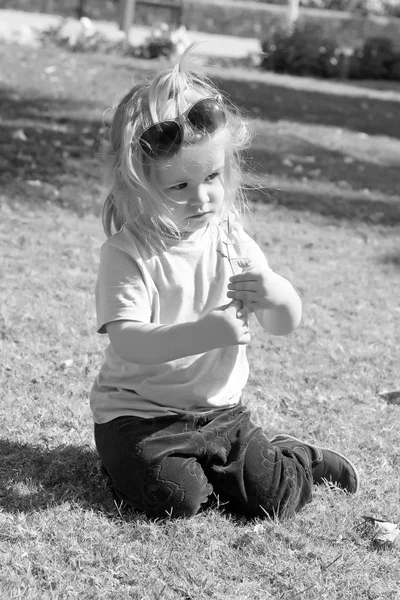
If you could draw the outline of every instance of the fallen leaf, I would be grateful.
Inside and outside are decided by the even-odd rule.
[[[400,531],[397,525],[393,523],[376,521],[374,525],[374,541],[380,545],[389,545],[393,544],[400,533]]]
[[[18,129],[12,133],[12,138],[15,140],[23,141],[24,142],[28,141],[28,139],[23,129]]]
[[[73,364],[73,359],[67,359],[62,362],[61,362],[59,366],[61,370],[65,370],[72,366]]]
[[[399,530],[398,524],[393,523],[377,518],[369,516],[362,516],[365,520],[373,525],[373,542],[378,546],[390,546],[394,544],[396,540],[400,533],[400,528]]]

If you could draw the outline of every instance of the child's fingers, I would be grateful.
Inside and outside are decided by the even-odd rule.
[[[243,304],[243,308],[238,311],[236,315],[238,319],[242,320],[242,321],[247,328],[249,325],[249,317],[253,310],[250,303]]]
[[[236,309],[236,311],[238,311],[243,308],[243,302],[237,299],[233,299],[226,307],[227,308],[231,308],[231,307]]]
[[[244,333],[239,342],[239,345],[246,345],[250,343],[251,339],[251,334],[247,331],[248,332]]]
[[[226,307],[226,309],[233,309],[236,311],[235,315],[238,319],[242,320],[244,326],[248,327],[248,316],[250,312],[252,312],[250,308],[241,301],[239,300],[232,300]]]
[[[243,272],[235,275],[232,275],[228,280],[232,283],[243,282],[256,281],[258,278],[258,274],[252,272],[246,271]]]
[[[228,284],[228,290],[239,292],[239,291],[243,291],[256,292],[257,290],[257,283],[259,283],[255,280],[251,280],[253,281],[239,281],[235,283],[232,283],[232,282]]]
[[[237,312],[237,315],[236,313],[237,318],[248,319],[249,315],[253,312],[250,306],[246,305],[245,306],[245,307]]]
[[[232,298],[236,300],[242,301],[244,304],[248,302],[254,301],[256,298],[256,293],[254,292],[242,291],[230,291],[227,293],[227,297]]]

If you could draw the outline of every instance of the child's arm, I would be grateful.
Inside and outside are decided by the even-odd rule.
[[[255,312],[257,319],[265,330],[274,335],[285,335],[296,329],[301,320],[302,306],[300,299],[290,282],[264,265],[250,269],[231,277],[227,295],[229,298],[242,301],[244,305],[244,313]]]
[[[214,309],[196,322],[188,322],[172,325],[166,325],[129,321],[115,321],[107,324],[107,332],[115,352],[126,361],[141,364],[157,364],[167,362],[184,357],[203,353],[216,348],[247,344],[250,340],[246,316],[237,317],[237,312],[242,306],[242,302],[231,302],[230,304]]]
[[[254,311],[259,322],[265,330],[274,335],[287,335],[297,328],[300,323],[302,314],[302,304],[300,298],[289,281],[275,273],[275,276],[280,278],[280,291],[282,294],[282,303],[271,307],[257,310]]]

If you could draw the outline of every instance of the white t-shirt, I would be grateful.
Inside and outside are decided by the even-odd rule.
[[[101,249],[99,273],[96,291],[97,325],[99,333],[106,333],[106,323],[119,320],[128,320],[167,325],[196,321],[214,308],[231,302],[226,294],[230,276],[241,271],[242,261],[267,265],[266,259],[257,244],[248,236],[240,225],[235,224],[228,235],[226,221],[218,226],[212,224],[186,240],[173,244],[164,252],[156,255],[140,245],[128,225],[105,242]],[[141,365],[125,361],[118,356],[110,344],[106,349],[104,362],[93,386],[90,397],[91,407],[95,423],[104,423],[120,416],[129,415],[147,418],[160,415],[218,410],[236,405],[247,381],[249,368],[244,344],[221,348],[159,364]]]

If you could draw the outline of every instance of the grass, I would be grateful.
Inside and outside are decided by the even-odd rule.
[[[400,406],[379,396],[381,391],[399,389],[400,249],[400,161],[399,88],[388,89],[364,82],[358,86],[245,73],[232,69],[211,69],[213,75],[241,106],[257,114],[255,143],[249,154],[250,166],[261,173],[269,188],[252,194],[253,218],[250,225],[274,268],[292,280],[304,300],[304,317],[301,327],[288,338],[265,337],[256,325],[249,351],[252,373],[243,399],[270,436],[282,430],[336,448],[350,456],[360,470],[362,486],[358,497],[349,497],[338,489],[316,488],[313,502],[289,521],[247,521],[232,517],[223,506],[216,506],[187,521],[153,521],[115,505],[103,478],[94,448],[88,393],[102,360],[105,340],[96,335],[93,293],[102,234],[99,217],[103,196],[99,154],[105,112],[135,78],[142,78],[157,64],[100,56],[71,54],[50,48],[34,50],[17,47],[0,47],[1,63],[5,68],[1,80],[0,163],[1,178],[0,209],[1,282],[0,433],[0,596],[9,599],[141,599],[246,600],[399,599],[399,545],[378,547],[366,515],[399,523]]]

